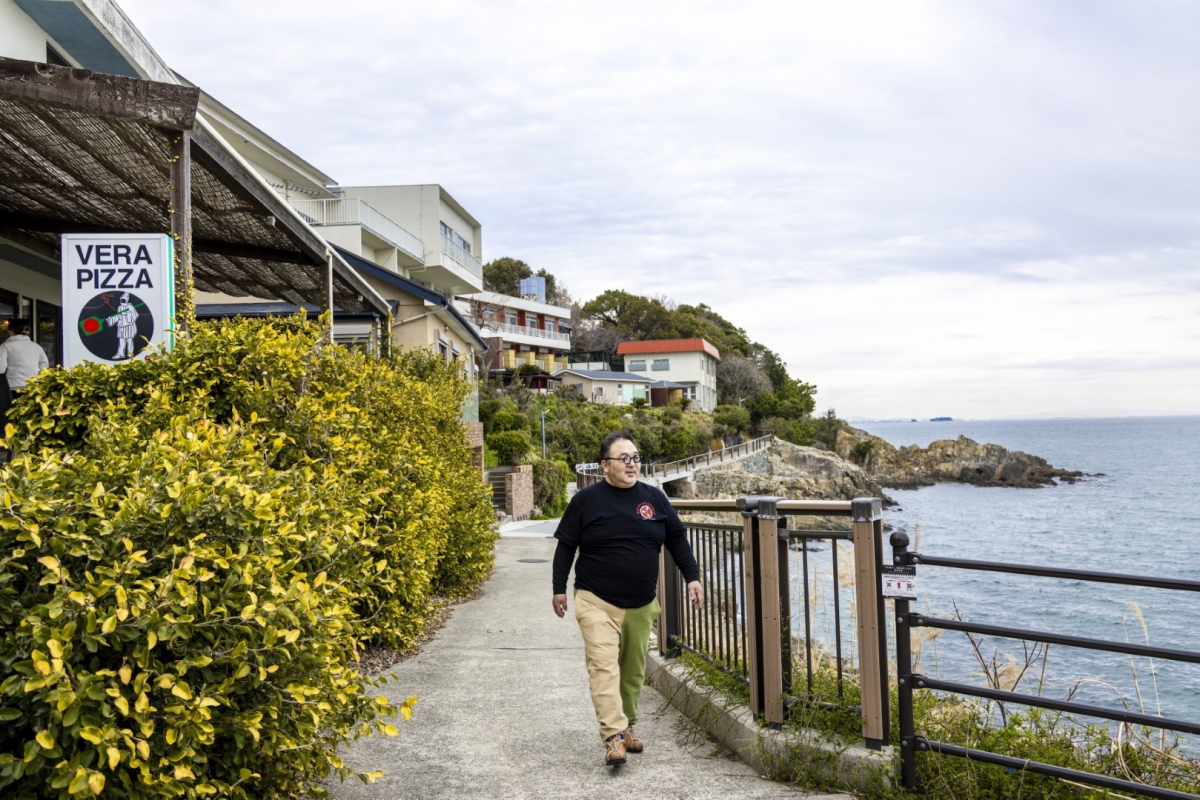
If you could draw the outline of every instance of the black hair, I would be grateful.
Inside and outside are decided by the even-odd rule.
[[[612,445],[619,440],[627,440],[636,447],[636,443],[631,434],[624,431],[616,431],[609,434],[602,440],[600,448],[600,460],[602,461],[608,458],[609,451]]]
[[[10,334],[27,334],[30,329],[30,320],[22,318],[20,319],[14,319],[10,321],[8,327]]]

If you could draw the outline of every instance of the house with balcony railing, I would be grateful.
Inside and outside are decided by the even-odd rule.
[[[345,208],[326,203],[328,221],[320,224],[336,238],[339,245],[355,251],[358,255],[386,269],[395,269],[407,278],[449,297],[483,290],[481,224],[443,187],[437,184],[385,186],[337,186],[332,188]],[[335,229],[348,223],[363,232],[357,244]],[[380,239],[390,246],[381,249]]]
[[[546,303],[530,297],[515,297],[493,292],[477,292],[458,296],[457,300],[462,311],[476,326],[489,345],[485,363],[490,374],[507,380],[521,365],[530,364],[549,374],[567,367],[565,353],[570,350],[570,309]]]

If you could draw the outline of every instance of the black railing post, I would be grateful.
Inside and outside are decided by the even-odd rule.
[[[659,641],[659,650],[665,657],[674,658],[678,656],[680,651],[678,639],[682,629],[682,606],[687,600],[680,601],[684,594],[681,590],[680,573],[669,551],[664,546],[661,550],[662,559],[660,563],[662,580],[661,619],[662,623]]]
[[[777,536],[778,582],[778,592],[780,608],[781,642],[782,692],[787,695],[792,694],[793,672],[793,656],[792,652],[793,632],[791,605],[790,550],[790,543],[786,536]],[[787,529],[787,516],[781,516],[779,527]]]
[[[908,599],[896,598],[895,603],[896,657],[898,680],[898,718],[902,785],[905,790],[913,791],[917,783],[915,767],[915,727],[913,713],[913,682],[911,648],[910,607]],[[890,535],[893,556],[892,560],[893,566],[907,566],[909,538],[905,532],[895,532]]]

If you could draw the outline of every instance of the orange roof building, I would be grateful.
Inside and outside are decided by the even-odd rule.
[[[691,407],[711,413],[717,404],[716,368],[721,357],[717,348],[702,338],[687,339],[637,341],[623,342],[618,345],[617,354],[624,357],[624,371],[649,377],[657,383],[664,382],[683,385],[682,395],[692,401]]]

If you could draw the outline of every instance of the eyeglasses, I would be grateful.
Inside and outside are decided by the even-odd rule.
[[[640,454],[635,454],[631,455],[624,455],[617,457],[610,457],[602,460],[612,461],[619,460],[626,466],[637,463],[640,463],[642,459]]]

